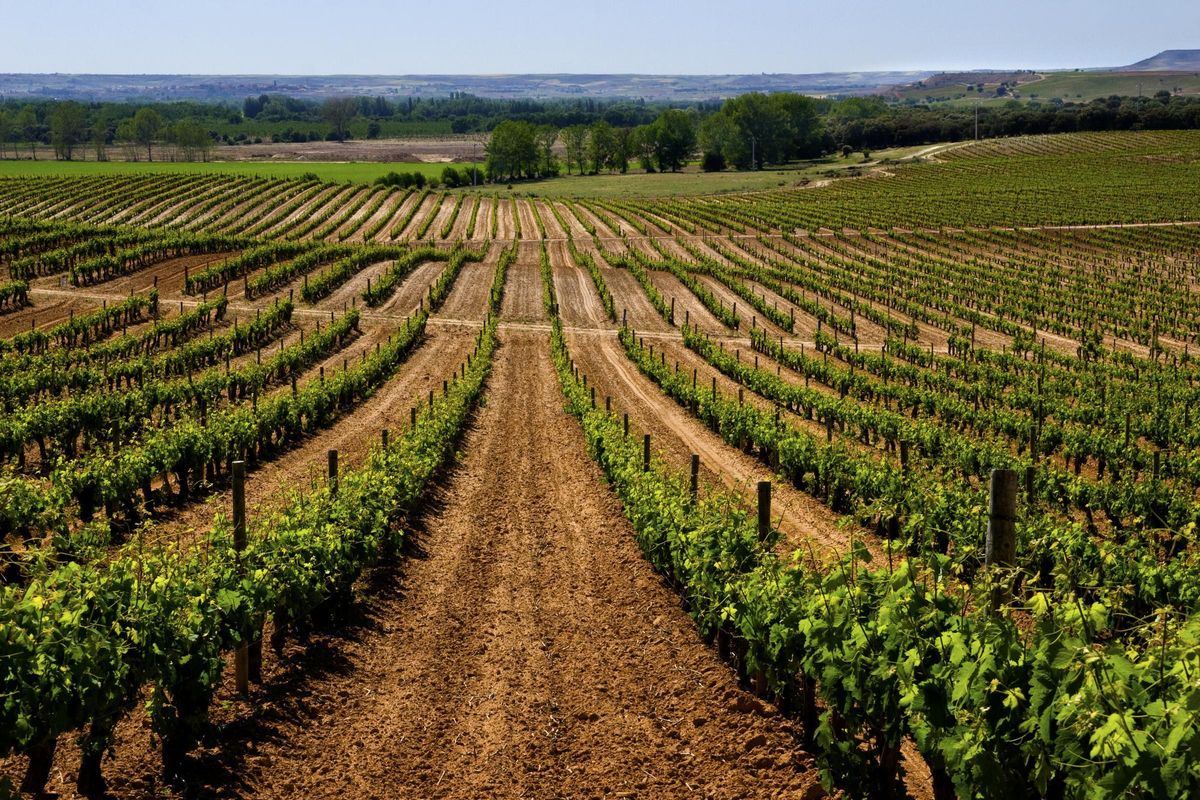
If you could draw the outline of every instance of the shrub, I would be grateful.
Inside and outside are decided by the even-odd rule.
[[[704,152],[701,163],[701,169],[706,172],[712,172],[721,171],[726,168],[726,161],[724,155],[719,152]]]

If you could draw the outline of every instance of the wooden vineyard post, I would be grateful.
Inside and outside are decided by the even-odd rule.
[[[338,489],[338,452],[335,448],[328,451],[328,478],[331,496],[336,497]]]
[[[232,463],[232,506],[234,547],[238,555],[238,572],[242,573],[241,554],[246,546],[245,509],[245,461],[237,460]],[[236,691],[243,696],[249,696],[249,650],[248,643],[243,641],[238,647],[235,653],[235,677]]]
[[[651,434],[645,434],[643,438],[643,472],[649,472],[650,468]]]
[[[991,472],[989,504],[989,514],[985,553],[985,564],[1006,567],[1010,566],[1015,562],[1016,550],[1015,520],[1016,514],[1017,473],[1013,470],[995,469]],[[1002,591],[998,586],[992,597],[992,607],[998,608],[1003,598]]]
[[[690,492],[693,503],[696,499],[698,494],[698,478],[699,474],[700,458],[698,454],[691,454],[690,479]]]
[[[768,538],[771,528],[771,481],[759,481],[757,485],[757,527],[759,540],[764,541]]]
[[[1017,476],[1015,470],[995,469],[991,471],[989,506],[989,513],[985,557],[986,563],[1004,566],[1012,565],[1015,560],[1015,533]]]

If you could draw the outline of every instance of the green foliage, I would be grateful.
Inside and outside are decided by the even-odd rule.
[[[762,169],[765,164],[779,164],[793,159],[815,156],[826,149],[816,103],[811,97],[788,93],[763,94],[749,93],[726,100],[713,122],[707,122],[701,138],[706,153],[722,155],[725,160],[741,169],[749,168]]]
[[[128,545],[103,562],[66,564],[31,581],[28,586],[0,589],[0,648],[6,666],[0,716],[0,753],[23,749],[91,722],[112,720],[135,705],[144,687],[151,689],[148,707],[154,731],[163,738],[164,759],[175,759],[195,742],[206,721],[208,705],[222,674],[221,653],[259,634],[263,620],[271,614],[281,634],[288,632],[321,605],[342,602],[357,576],[384,553],[393,551],[403,534],[400,523],[436,470],[454,456],[456,440],[481,395],[495,345],[495,319],[480,334],[478,354],[449,393],[420,413],[416,427],[395,440],[387,449],[374,449],[363,467],[340,474],[336,494],[325,485],[295,494],[281,512],[252,521],[245,552],[235,552],[227,521],[219,520],[203,552],[183,553],[171,546],[147,547]]]
[[[78,102],[68,101],[55,105],[49,116],[51,139],[57,157],[68,161],[72,159],[75,148],[85,140],[86,124],[84,108]]]
[[[539,127],[523,121],[507,120],[497,125],[485,147],[486,157],[485,169],[489,180],[496,181],[546,177],[557,174],[558,167],[552,148],[558,136],[557,129],[550,127]]]
[[[392,171],[375,179],[374,184],[387,187],[397,187],[406,189],[412,187],[420,189],[424,187],[426,182],[426,176],[422,173],[418,171],[412,172],[398,172]]]
[[[990,598],[1001,575],[988,571],[972,588],[955,580],[952,560],[934,553],[876,567],[861,546],[832,563],[781,562],[768,541],[759,543],[753,522],[736,498],[718,492],[693,502],[682,479],[656,464],[643,472],[640,449],[611,415],[592,407],[584,385],[574,374],[558,317],[553,317],[551,338],[557,369],[570,412],[579,417],[592,452],[621,500],[647,558],[680,588],[701,631],[732,638],[746,672],[761,673],[775,692],[811,709],[818,696],[824,709],[807,718],[825,783],[857,797],[890,797],[902,791],[901,744],[911,736],[939,779],[951,782],[960,796],[979,798],[1050,796],[1101,798],[1185,796],[1200,789],[1194,757],[1200,745],[1200,723],[1190,709],[1200,696],[1189,676],[1200,663],[1200,622],[1163,610],[1160,622],[1144,623],[1120,645],[1110,641],[1117,623],[1104,603],[1084,601],[1066,586],[1033,595],[1025,611],[1037,621],[1032,631],[1022,631],[1006,613],[992,611]],[[637,362],[669,391],[676,391],[673,376],[639,351]],[[721,433],[737,426],[732,407],[721,415]],[[692,398],[692,406],[704,406],[703,391]],[[632,352],[631,334],[623,330],[622,339]]]
[[[677,171],[691,158],[697,143],[695,127],[692,117],[685,111],[674,109],[663,112],[650,127],[649,134],[652,138],[656,163],[660,171]]]

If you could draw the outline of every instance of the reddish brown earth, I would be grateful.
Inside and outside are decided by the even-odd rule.
[[[164,786],[157,778],[157,753],[147,746],[146,720],[139,711],[119,725],[115,754],[104,763],[113,797],[529,797],[819,797],[816,775],[788,720],[740,688],[733,672],[700,640],[690,619],[642,556],[618,504],[587,455],[577,425],[564,413],[545,331],[505,328],[486,402],[460,448],[466,455],[439,488],[416,527],[410,555],[367,576],[357,605],[334,625],[315,631],[304,645],[290,642],[281,661],[267,652],[264,684],[244,703],[223,690],[213,708],[218,731],[197,753],[186,792]],[[63,744],[51,788],[71,797],[74,746]],[[19,775],[20,759],[11,759],[3,772]]]
[[[700,641],[689,618],[643,559],[617,504],[584,450],[577,426],[564,414],[544,332],[505,331],[486,405],[464,443],[465,459],[442,488],[418,529],[415,555],[405,563],[398,587],[374,594],[365,604],[363,630],[319,641],[338,667],[298,678],[305,701],[283,700],[291,713],[265,707],[254,720],[263,727],[252,757],[235,755],[235,741],[213,755],[242,780],[239,795],[261,797],[584,797],[617,796],[802,797],[816,782],[785,718],[739,689],[731,671]]]
[[[700,455],[701,483],[735,490],[751,503],[755,496],[757,480],[774,481],[772,504],[774,523],[785,536],[786,549],[815,547],[816,552],[828,555],[845,552],[855,531],[838,527],[838,516],[813,498],[775,479],[768,465],[728,444],[668,397],[627,358],[614,334],[610,337],[578,333],[569,335],[573,358],[595,387],[599,404],[607,397],[613,397],[613,413],[629,414],[631,435],[650,434],[654,451],[664,457],[671,468],[679,471],[688,470],[692,453]],[[714,373],[710,370],[698,379],[707,385]],[[729,387],[719,382],[719,390],[728,393]]]
[[[542,287],[539,264],[540,248],[537,243],[523,242],[519,245],[517,261],[509,268],[508,279],[502,306],[502,318],[518,322],[541,322],[546,320],[542,299]]]

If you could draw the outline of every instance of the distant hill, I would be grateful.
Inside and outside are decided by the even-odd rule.
[[[972,71],[952,73],[948,72],[938,73],[923,80],[916,82],[905,88],[917,88],[938,89],[951,86],[982,85],[1006,83],[1014,85],[1037,80],[1040,76],[1035,72],[1028,70],[1009,71],[987,70]]]
[[[689,102],[756,92],[792,91],[816,95],[870,94],[880,86],[909,83],[931,75],[930,71],[801,74],[691,75],[588,74],[490,75],[404,75],[396,76],[340,75],[334,76],[188,75],[0,74],[0,97],[11,99],[25,98],[99,100],[218,100],[239,102],[246,96],[266,93],[305,98],[320,98],[345,94],[398,97],[444,97],[456,92],[496,98],[624,98]]]
[[[1188,50],[1165,50],[1156,55],[1128,66],[1119,68],[1114,71],[1127,72],[1160,71],[1185,72],[1200,71],[1200,49],[1190,49]]]

